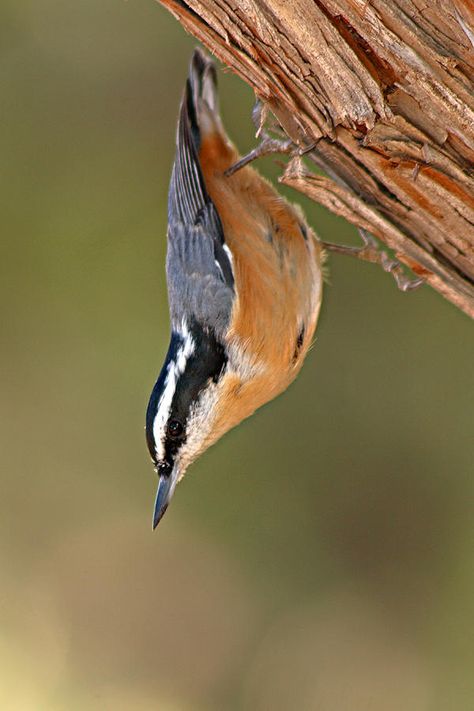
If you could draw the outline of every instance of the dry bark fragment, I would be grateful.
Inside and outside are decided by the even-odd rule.
[[[160,0],[178,19],[182,25],[254,88],[255,92],[273,112],[290,138],[302,148],[317,142],[310,157],[329,177],[321,178],[294,161],[280,179],[372,233],[396,251],[397,257],[462,310],[474,317],[474,7],[472,0],[351,0],[187,0]]]

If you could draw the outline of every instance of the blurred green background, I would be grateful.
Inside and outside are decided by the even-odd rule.
[[[151,519],[156,480],[144,443],[144,409],[168,344],[168,321],[164,273],[167,187],[173,155],[176,114],[194,40],[153,0],[3,1],[1,12],[1,261],[1,506],[0,709],[195,711],[431,711],[474,708],[474,643],[473,332],[470,320],[428,288],[406,295],[398,292],[391,278],[375,267],[340,257],[330,259],[331,275],[315,345],[297,382],[284,395],[225,437],[192,467],[158,530],[152,535]],[[252,91],[232,74],[220,72],[221,102],[225,122],[243,152],[253,146]],[[323,238],[346,242],[354,237],[349,226],[290,192]],[[271,159],[261,166],[268,176],[278,174]]]

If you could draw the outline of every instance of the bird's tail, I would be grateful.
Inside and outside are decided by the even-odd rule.
[[[200,159],[200,149],[213,134],[225,139],[221,125],[217,102],[217,86],[215,66],[211,59],[200,49],[196,49],[193,54],[179,114],[176,138],[176,155],[170,185],[168,205],[169,220],[170,224],[177,220],[186,225],[195,225],[200,221],[212,221],[216,230],[221,234],[222,230],[218,216],[213,206],[207,190]]]
[[[185,92],[182,109],[186,112],[196,150],[199,151],[203,139],[210,133],[216,131],[223,134],[223,130],[219,112],[217,89],[217,78],[215,65],[211,58],[199,48],[196,48],[192,56]]]

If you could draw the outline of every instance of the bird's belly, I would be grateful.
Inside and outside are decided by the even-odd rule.
[[[206,151],[207,160],[202,164],[207,187],[221,219],[226,244],[231,251],[236,295],[228,336],[229,342],[238,344],[248,357],[274,371],[276,379],[284,380],[297,371],[310,345],[316,324],[321,297],[322,279],[319,244],[297,211],[279,195],[269,183],[250,167],[243,168],[228,179],[221,172],[237,158],[232,152],[226,154],[226,163],[218,166],[208,159],[210,152]]]
[[[234,258],[235,285],[237,297],[231,324],[231,332],[259,362],[264,363],[285,378],[303,359],[312,339],[317,319],[321,294],[321,272],[315,244],[307,242],[299,235],[272,232],[271,239],[264,230],[253,229],[251,240],[246,234],[228,242]]]

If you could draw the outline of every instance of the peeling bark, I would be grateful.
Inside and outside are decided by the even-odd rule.
[[[463,311],[474,316],[474,0],[233,0],[160,0],[191,33],[254,88],[256,95],[267,104],[293,142],[303,148],[316,144],[307,157],[325,171],[327,178],[312,173],[299,161],[292,161],[280,179],[360,227],[365,228],[395,250],[397,257]]]

